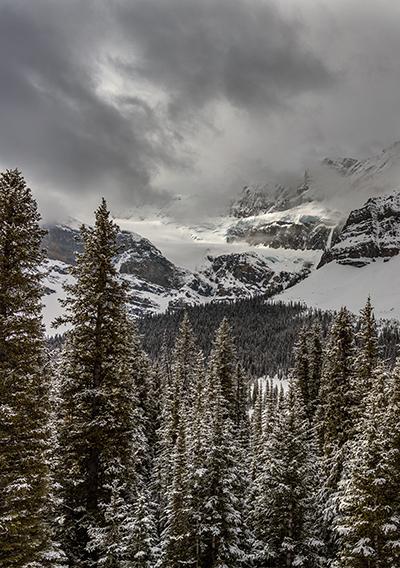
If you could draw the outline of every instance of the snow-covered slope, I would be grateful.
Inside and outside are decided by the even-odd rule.
[[[399,185],[400,173],[400,141],[397,141],[377,154],[366,159],[361,160],[352,158],[334,158],[336,159],[325,158],[324,163],[349,179],[351,183],[351,187],[361,195],[360,199],[381,194],[391,190]]]
[[[341,213],[335,210],[313,197],[313,179],[306,174],[302,183],[285,186],[280,185],[272,186],[268,184],[264,186],[246,186],[238,198],[231,206],[231,221],[226,231],[226,237],[229,242],[245,241],[251,244],[263,244],[270,247],[307,250],[311,249],[315,250],[324,249],[332,232],[341,220]]]
[[[386,195],[371,198],[360,208],[351,212],[343,228],[329,250],[325,251],[318,268],[312,272],[308,278],[277,297],[284,301],[299,301],[323,309],[337,309],[344,305],[353,311],[358,311],[370,295],[379,317],[400,319],[400,191],[393,191]]]
[[[343,306],[347,306],[352,312],[357,312],[364,306],[368,296],[370,294],[378,318],[400,319],[400,256],[388,260],[380,258],[361,268],[349,265],[342,265],[335,261],[331,262],[312,272],[308,278],[300,282],[295,286],[278,295],[275,299],[290,302],[302,302],[311,307],[315,307],[325,310],[336,310]]]
[[[374,156],[363,160],[352,158],[326,158],[306,171],[304,177],[285,185],[268,183],[263,185],[258,184],[246,186],[231,206],[231,222],[226,231],[227,239],[231,241],[246,241],[252,244],[260,243],[273,247],[282,247],[296,249],[326,249],[351,211],[357,208],[369,198],[383,195],[400,187],[400,141],[396,143]]]
[[[216,301],[228,301],[260,294],[273,294],[307,276],[321,255],[314,251],[292,251],[284,249],[270,249],[266,247],[236,247],[225,243],[225,252],[221,253],[220,243],[216,243],[215,250],[208,241],[204,257],[204,245],[200,240],[189,242],[191,251],[196,245],[200,250],[194,255],[196,260],[194,269],[177,266],[147,239],[125,230],[119,234],[120,253],[115,260],[120,275],[129,285],[128,300],[130,313],[135,316],[160,312],[187,304],[195,304]],[[62,287],[63,282],[71,280],[68,269],[74,261],[75,253],[80,250],[79,231],[67,226],[47,226],[48,234],[44,243],[48,250],[49,257],[44,266],[46,274],[45,282],[46,294],[44,301],[44,319],[48,333],[56,333],[51,327],[52,320],[63,313],[58,300],[65,296]]]
[[[116,219],[122,230],[120,237],[121,252],[116,260],[121,276],[130,284],[129,303],[133,315],[158,312],[184,304],[232,300],[259,294],[272,295],[293,286],[282,294],[282,299],[301,301],[324,308],[336,308],[345,303],[357,310],[369,292],[376,301],[381,291],[387,296],[381,312],[387,315],[397,314],[394,304],[396,293],[391,292],[399,260],[393,257],[400,251],[400,193],[392,189],[400,187],[400,143],[396,143],[376,156],[365,160],[350,158],[325,159],[322,164],[288,185],[270,183],[246,186],[225,215],[190,224],[179,221],[179,214],[174,217],[173,209],[180,201],[158,214],[140,211],[126,219]],[[76,221],[67,226],[51,225],[45,243],[48,253],[46,286],[49,293],[45,299],[45,313],[47,329],[51,319],[59,313],[57,298],[62,296],[61,283],[68,278],[67,269],[80,247]]]

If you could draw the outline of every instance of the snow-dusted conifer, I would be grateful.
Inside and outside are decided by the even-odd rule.
[[[254,541],[253,545],[254,565],[261,568],[265,566],[276,568],[283,566],[303,566],[308,568],[319,565],[320,545],[316,537],[316,512],[314,498],[317,481],[316,458],[310,438],[309,422],[304,411],[304,406],[292,380],[287,397],[271,421],[271,431],[263,447],[262,462],[259,475],[255,482],[256,489],[251,516]]]
[[[192,540],[192,527],[190,522],[189,501],[188,459],[185,422],[182,418],[178,426],[178,431],[173,458],[173,467],[171,484],[168,489],[167,497],[166,518],[166,526],[162,538],[162,566],[166,568],[174,568],[190,564],[193,557]]]
[[[221,393],[225,401],[228,415],[234,423],[235,422],[236,408],[236,376],[235,372],[236,364],[236,353],[231,333],[231,329],[227,319],[224,317],[217,331],[210,357],[210,375],[220,385],[216,387],[221,389]]]
[[[132,523],[129,528],[129,546],[131,554],[131,559],[127,565],[130,568],[155,568],[159,550],[157,539],[157,534],[153,511],[151,506],[149,492],[143,487],[137,497],[134,510]]]
[[[309,349],[308,337],[305,329],[301,330],[299,338],[296,343],[294,351],[294,356],[293,379],[300,390],[305,407],[308,410],[310,403],[310,372]]]
[[[97,211],[94,228],[82,227],[83,252],[78,255],[76,266],[71,270],[77,281],[67,287],[67,298],[64,303],[67,310],[65,320],[71,325],[61,367],[61,419],[60,436],[61,460],[60,475],[63,521],[62,531],[63,545],[69,564],[85,567],[98,566],[122,566],[131,558],[128,543],[128,529],[132,522],[135,496],[141,457],[140,448],[144,442],[135,379],[137,351],[133,337],[134,333],[125,309],[126,291],[118,277],[114,261],[118,228],[112,221],[104,199]]]
[[[308,338],[309,377],[309,386],[308,391],[309,399],[308,410],[309,418],[314,419],[319,400],[323,359],[323,354],[320,325],[316,324],[309,333]]]
[[[320,405],[318,411],[318,424],[324,456],[329,456],[344,444],[352,434],[352,407],[354,403],[354,398],[352,392],[352,383],[354,375],[354,333],[350,314],[346,308],[342,308],[338,314],[332,326],[328,347],[325,354],[321,386]]]
[[[203,507],[209,521],[202,526],[202,561],[199,565],[211,568],[226,566],[240,566],[246,559],[247,532],[244,520],[244,497],[248,487],[249,472],[243,469],[244,460],[243,449],[235,422],[235,355],[229,325],[224,319],[217,332],[209,362],[208,400],[207,405],[212,413],[212,426],[209,451],[206,462],[206,488]]]
[[[354,388],[356,395],[356,402],[357,406],[356,413],[359,417],[363,414],[364,402],[369,395],[376,377],[378,364],[378,335],[372,305],[369,296],[367,302],[360,314],[360,329],[357,335],[358,344],[357,353],[355,360],[355,367]]]
[[[49,374],[46,365],[44,334],[41,318],[41,299],[43,294],[40,265],[43,259],[41,244],[44,232],[39,225],[40,216],[36,204],[22,175],[18,170],[7,170],[0,175],[0,565],[5,568],[57,566],[57,554],[52,552],[48,522],[49,506],[49,470],[48,466],[49,444]]]
[[[316,415],[316,425],[319,437],[321,456],[321,465],[323,481],[319,494],[319,500],[322,536],[327,546],[327,554],[330,558],[334,558],[337,552],[338,536],[335,530],[335,524],[338,513],[338,485],[341,479],[348,448],[348,442],[354,437],[354,409],[355,397],[352,389],[354,377],[354,334],[351,317],[346,308],[342,308],[333,322],[328,345],[325,353],[321,383],[320,402]]]
[[[339,491],[339,513],[337,521],[337,530],[340,535],[340,547],[338,557],[338,566],[345,568],[378,568],[382,567],[393,568],[397,565],[400,557],[400,548],[397,555],[389,544],[393,539],[397,540],[399,523],[395,519],[393,495],[388,491],[393,481],[390,469],[387,467],[386,458],[388,454],[390,436],[386,430],[385,426],[388,397],[385,386],[386,376],[382,373],[376,380],[367,400],[364,417],[360,424],[358,433],[351,445]]]
[[[198,351],[187,314],[185,314],[181,323],[172,354],[170,374],[164,382],[161,395],[161,422],[158,432],[158,447],[156,464],[157,476],[156,482],[159,496],[159,514],[161,527],[164,528],[166,520],[165,515],[165,509],[167,505],[167,492],[171,486],[173,473],[173,465],[171,458],[175,451],[175,447],[182,416],[190,410],[193,404],[198,381],[201,374],[202,361]]]

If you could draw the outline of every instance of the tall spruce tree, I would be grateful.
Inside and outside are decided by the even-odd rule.
[[[192,527],[190,523],[189,498],[188,461],[185,421],[181,419],[178,429],[178,436],[175,445],[175,450],[173,456],[173,471],[171,484],[168,489],[167,497],[168,501],[166,511],[166,527],[163,534],[162,555],[162,566],[166,568],[174,568],[181,565],[184,566],[193,563],[192,534]]]
[[[294,353],[293,379],[298,386],[300,390],[305,407],[308,414],[311,400],[310,367],[309,346],[308,337],[305,329],[300,331],[300,336],[295,346]]]
[[[352,391],[352,385],[354,377],[354,332],[350,314],[346,308],[342,308],[338,314],[332,326],[327,350],[325,354],[322,378],[320,402],[318,418],[318,425],[320,433],[323,452],[325,456],[329,456],[338,448],[342,447],[351,435],[353,426],[352,421],[352,408],[354,404],[354,397]]]
[[[392,373],[391,377],[389,393],[389,403],[385,416],[383,436],[387,439],[388,449],[384,456],[384,467],[387,474],[388,483],[385,489],[387,508],[386,507],[387,520],[385,526],[386,535],[385,552],[387,558],[390,558],[390,568],[400,565],[400,495],[399,491],[400,483],[400,434],[399,427],[400,405],[400,362],[398,361],[395,368]]]
[[[163,385],[161,409],[161,421],[158,433],[158,448],[156,464],[157,474],[156,484],[159,497],[159,512],[161,531],[165,528],[166,517],[165,512],[167,505],[167,494],[171,487],[173,476],[173,465],[171,457],[174,453],[182,416],[192,411],[196,395],[196,390],[200,387],[199,382],[204,376],[202,370],[203,360],[196,346],[189,319],[185,313],[182,320],[175,343],[172,356],[170,373]]]
[[[208,395],[208,389],[205,379],[205,371],[202,358],[198,365],[199,372],[193,396],[193,408],[187,412],[188,442],[188,482],[190,526],[192,527],[192,536],[191,541],[193,566],[198,568],[202,566],[202,560],[205,543],[204,535],[207,531],[209,519],[209,514],[205,505],[208,493],[208,458],[212,440],[212,430],[213,414]]]
[[[397,516],[396,507],[396,492],[391,494],[390,487],[399,480],[393,480],[391,468],[388,468],[386,459],[390,452],[390,434],[385,426],[388,395],[385,383],[386,376],[382,373],[375,381],[366,403],[365,413],[357,434],[350,447],[339,492],[339,513],[337,521],[338,531],[341,536],[338,563],[342,568],[393,568],[398,565],[400,557],[400,549],[396,551],[390,544],[398,539],[399,522],[395,520]]]
[[[246,561],[247,534],[244,511],[244,498],[249,482],[249,466],[245,472],[243,466],[246,462],[236,422],[235,355],[229,324],[224,319],[217,332],[209,362],[209,377],[207,393],[207,406],[212,412],[212,423],[209,451],[206,462],[205,481],[206,489],[204,495],[203,508],[207,521],[202,528],[202,541],[201,545],[202,559],[200,566],[211,568],[226,566],[240,566]]]
[[[133,521],[129,529],[129,546],[132,553],[132,558],[128,564],[129,568],[153,568],[156,564],[159,553],[159,548],[157,540],[157,532],[154,520],[154,516],[150,501],[150,497],[147,490],[144,487],[137,497],[133,517]]]
[[[341,479],[349,442],[354,437],[354,412],[355,398],[353,390],[354,372],[354,333],[351,316],[346,308],[342,308],[333,323],[327,348],[325,352],[321,382],[320,402],[316,416],[316,423],[319,436],[321,456],[321,464],[323,480],[319,496],[322,535],[327,546],[326,554],[332,559],[337,555],[338,535],[335,529],[335,524],[338,513],[338,485]]]
[[[309,397],[307,410],[309,418],[313,420],[317,409],[320,393],[323,358],[323,352],[321,334],[321,327],[316,323],[308,334],[308,352],[309,380],[308,395]]]
[[[236,376],[235,370],[236,366],[236,352],[234,346],[231,330],[228,320],[224,317],[217,331],[210,357],[210,376],[215,378],[216,383],[219,383],[216,388],[221,388],[221,394],[225,401],[227,411],[229,416],[234,423],[237,423],[237,406],[236,397],[237,393]]]
[[[368,297],[366,305],[361,311],[359,322],[360,329],[357,335],[357,342],[358,344],[357,355],[355,359],[355,367],[354,388],[357,406],[356,413],[359,417],[362,416],[365,400],[369,395],[376,377],[378,369],[378,335],[371,299]]]
[[[49,441],[49,376],[46,366],[44,334],[41,318],[41,298],[43,294],[40,266],[43,259],[41,243],[45,231],[40,228],[37,207],[22,175],[18,170],[8,170],[0,174],[0,565],[5,568],[56,566],[57,556],[51,553],[50,534],[48,523],[49,474],[48,463]]]
[[[251,514],[251,520],[253,536],[253,562],[256,567],[263,568],[267,566],[273,568],[303,566],[309,568],[320,565],[320,544],[316,536],[316,507],[314,496],[318,481],[315,448],[311,442],[309,422],[306,415],[300,393],[292,379],[288,394],[280,408],[274,415],[270,425],[271,431],[263,446],[262,461],[258,475],[254,482],[254,498]]]
[[[60,431],[61,467],[60,475],[63,521],[62,543],[70,565],[84,567],[101,566],[116,568],[131,560],[132,552],[129,546],[129,530],[134,518],[135,495],[138,487],[141,463],[137,464],[137,457],[144,442],[136,381],[138,351],[133,338],[133,330],[128,319],[125,306],[126,290],[118,278],[114,260],[117,250],[118,227],[112,221],[104,198],[97,211],[94,228],[82,227],[83,252],[78,255],[76,266],[71,270],[77,281],[66,287],[68,296],[64,303],[67,313],[63,321],[70,325],[61,368],[61,424]]]

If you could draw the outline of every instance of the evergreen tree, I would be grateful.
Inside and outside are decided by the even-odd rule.
[[[184,420],[180,421],[173,460],[173,475],[171,484],[168,494],[168,501],[166,513],[166,527],[163,536],[163,543],[162,566],[166,568],[175,568],[181,565],[188,565],[192,560],[193,556],[190,519],[189,504],[188,461],[186,439],[186,434]]]
[[[248,414],[249,408],[249,379],[240,363],[239,362],[236,366],[234,382],[236,389],[235,400],[236,404],[235,413],[235,425],[242,434],[244,443],[248,443],[250,434],[249,427],[250,427]]]
[[[345,474],[340,484],[338,530],[342,536],[339,554],[339,565],[348,568],[394,568],[400,562],[400,548],[396,551],[390,544],[398,539],[399,524],[394,506],[396,494],[390,494],[389,488],[398,481],[393,479],[391,469],[386,466],[390,443],[390,436],[383,425],[385,422],[388,399],[383,375],[375,383],[366,406],[366,413],[361,423],[358,434],[351,445],[351,449],[345,469]]]
[[[212,427],[213,415],[208,396],[208,389],[205,380],[205,370],[201,361],[198,365],[199,373],[195,391],[193,395],[193,408],[188,414],[188,465],[190,526],[192,527],[192,539],[191,544],[193,552],[193,566],[202,567],[202,556],[204,549],[203,537],[208,525],[209,516],[205,506],[208,493],[208,480],[207,476],[209,451],[212,441]]]
[[[213,568],[225,566],[240,566],[246,559],[247,532],[244,519],[244,497],[248,487],[249,466],[245,472],[243,466],[246,463],[238,429],[235,423],[236,414],[235,393],[235,358],[232,339],[227,321],[223,320],[215,339],[209,362],[209,377],[207,393],[207,406],[212,412],[212,425],[209,451],[206,462],[205,487],[203,506],[203,516],[205,520],[201,533],[201,544],[202,562],[199,564],[205,568]]]
[[[338,314],[332,326],[328,346],[325,353],[321,383],[320,404],[317,411],[316,418],[320,444],[323,481],[319,495],[322,536],[327,546],[327,554],[330,558],[334,558],[337,552],[338,536],[335,530],[335,522],[338,515],[338,485],[341,479],[349,442],[354,435],[354,425],[353,421],[355,398],[352,388],[354,379],[354,335],[351,317],[346,308],[342,308]]]
[[[160,529],[164,530],[166,521],[165,512],[167,505],[167,493],[171,486],[173,474],[173,465],[171,461],[171,456],[175,451],[175,447],[182,416],[191,411],[196,395],[196,391],[203,376],[202,370],[203,360],[195,345],[195,341],[187,315],[184,315],[175,344],[172,356],[170,376],[163,386],[161,409],[161,424],[158,432],[157,473],[156,485],[158,485]]]
[[[177,386],[181,398],[189,397],[191,392],[192,386],[196,379],[196,371],[193,364],[198,351],[196,345],[190,321],[186,312],[182,320],[176,340],[172,356],[171,372],[173,380]]]
[[[61,463],[61,490],[63,521],[62,532],[63,546],[70,565],[119,567],[132,558],[126,537],[133,518],[135,491],[138,485],[138,473],[142,468],[140,449],[144,442],[136,380],[138,354],[132,327],[127,317],[125,306],[126,287],[119,281],[113,259],[117,251],[116,240],[119,228],[111,221],[104,199],[97,211],[94,228],[82,227],[83,252],[78,255],[76,266],[71,270],[77,281],[66,287],[68,296],[64,303],[68,313],[63,320],[71,325],[61,367],[61,422],[60,433]]]
[[[236,364],[236,355],[230,328],[228,321],[225,317],[221,323],[217,331],[210,356],[210,372],[211,376],[220,385],[222,397],[224,398],[228,414],[233,422],[237,422],[236,409],[237,411],[236,395],[237,387],[235,383],[236,376],[235,372]]]
[[[305,407],[308,412],[311,404],[311,395],[310,372],[309,349],[309,344],[307,335],[305,329],[303,329],[295,346],[295,358],[293,371],[292,375],[293,379],[300,390]]]
[[[323,358],[323,353],[321,335],[321,329],[319,324],[315,324],[309,334],[308,341],[309,376],[309,384],[308,393],[309,397],[308,406],[308,414],[310,419],[313,421],[318,404],[321,385],[321,381]]]
[[[342,308],[334,321],[329,340],[328,348],[325,354],[323,368],[318,423],[324,456],[329,456],[338,448],[342,447],[352,434],[352,408],[354,404],[354,398],[352,392],[352,385],[354,374],[354,333],[350,314],[346,308]]]
[[[263,435],[263,421],[264,401],[262,389],[257,388],[257,394],[254,405],[251,420],[251,442],[252,470],[251,472],[253,480],[256,477],[258,468],[260,464],[260,459]],[[267,397],[269,392],[267,391]]]
[[[385,550],[386,557],[391,558],[391,563],[390,568],[400,565],[400,495],[399,491],[400,483],[400,434],[399,427],[400,405],[400,363],[398,362],[392,374],[389,395],[389,403],[384,419],[384,431],[383,435],[387,440],[388,451],[384,454],[384,467],[387,474],[388,483],[385,489],[387,507],[386,511],[387,519],[385,526],[386,537]]]
[[[355,371],[354,388],[356,395],[356,402],[359,407],[357,410],[358,416],[362,416],[365,398],[369,395],[374,383],[377,371],[378,363],[378,335],[372,305],[369,296],[367,302],[360,315],[360,329],[357,335],[358,344],[357,355],[355,362]]]
[[[241,464],[242,455],[235,443],[235,432],[233,424],[227,413],[225,400],[220,385],[214,383],[211,390],[214,399],[212,435],[208,458],[206,464],[206,476],[207,489],[203,506],[207,522],[202,529],[202,561],[199,565],[205,568],[213,568],[227,566],[240,567],[245,560],[244,550],[246,546],[245,538],[246,534],[243,515],[243,501],[245,486]]]
[[[132,552],[132,559],[128,565],[131,568],[153,568],[156,563],[156,559],[158,555],[157,534],[153,513],[148,493],[144,488],[139,494],[137,498],[133,515],[133,521],[130,527],[130,540],[129,545]]]
[[[40,265],[43,259],[41,244],[44,232],[39,225],[40,218],[36,205],[21,173],[17,170],[7,170],[0,175],[0,512],[0,565],[5,568],[31,566],[56,566],[57,556],[52,550],[48,523],[49,499],[49,470],[48,465],[49,443],[49,379],[41,314],[41,298],[43,294]]]
[[[319,543],[316,537],[316,511],[314,496],[318,480],[315,450],[310,441],[309,423],[292,380],[287,398],[274,416],[270,425],[271,431],[264,444],[260,472],[255,481],[255,497],[251,514],[253,537],[254,565],[261,568],[265,567],[278,568],[285,566],[303,566],[309,568],[319,565],[320,558]]]

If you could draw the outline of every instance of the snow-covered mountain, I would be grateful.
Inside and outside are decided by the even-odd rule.
[[[321,163],[306,171],[303,178],[286,185],[279,184],[251,185],[244,188],[239,196],[230,207],[231,221],[226,230],[226,236],[229,241],[245,241],[252,244],[262,244],[272,247],[282,247],[296,249],[329,249],[332,242],[336,241],[340,229],[351,211],[358,208],[370,198],[381,196],[400,187],[400,142],[397,142],[378,154],[364,160],[353,158],[325,158]]]
[[[400,140],[373,156],[362,160],[351,158],[325,158],[322,163],[332,168],[345,177],[349,178],[352,187],[362,194],[370,196],[387,192],[399,186],[400,172]]]
[[[395,190],[386,195],[370,198],[362,207],[351,212],[345,224],[330,248],[324,252],[317,268],[307,279],[278,297],[285,301],[298,301],[323,309],[337,309],[346,304],[352,311],[358,311],[365,302],[367,297],[371,296],[379,317],[400,319],[400,190]]]
[[[261,244],[275,248],[299,249],[304,250],[309,249],[316,250],[325,248],[341,218],[340,212],[330,209],[321,201],[312,196],[313,182],[307,171],[302,183],[285,186],[279,184],[272,186],[268,184],[264,186],[245,186],[237,200],[232,203],[230,213],[233,218],[226,231],[226,237],[229,242],[240,241],[245,241],[251,244]]]
[[[317,307],[337,309],[342,303],[358,310],[369,293],[377,304],[379,295],[387,298],[378,315],[400,317],[394,305],[393,283],[400,278],[399,258],[392,258],[400,251],[400,192],[395,188],[400,188],[400,143],[396,143],[376,156],[365,160],[350,158],[325,159],[317,169],[308,171],[300,181],[289,185],[273,184],[246,186],[231,205],[227,215],[190,225],[174,220],[171,208],[160,215],[116,220],[122,229],[119,237],[120,251],[116,261],[120,274],[130,285],[129,306],[134,315],[158,312],[179,307],[183,304],[225,301],[261,294],[273,295],[285,290],[279,297],[287,301],[298,300]],[[68,270],[81,246],[76,221],[65,225],[50,225],[44,244],[48,252],[45,307],[46,327],[60,311],[57,299],[63,295],[62,282],[70,278]],[[358,205],[348,210],[352,202]]]
[[[297,251],[277,250],[272,251],[264,247],[220,254],[207,254],[195,270],[175,265],[155,246],[149,240],[134,233],[124,230],[119,235],[120,252],[115,260],[120,276],[129,284],[129,311],[135,316],[178,308],[185,304],[193,304],[214,301],[228,301],[260,294],[271,295],[307,276],[318,259],[314,251],[301,254]],[[72,281],[68,269],[75,261],[75,254],[81,250],[79,231],[75,228],[63,225],[46,226],[48,233],[43,243],[49,254],[45,264],[45,279],[44,318],[48,333],[54,333],[51,328],[51,321],[63,312],[58,300],[64,297],[63,283]]]
[[[332,243],[331,248],[325,251],[320,262],[320,266],[334,260],[341,264],[347,264],[361,267],[378,258],[387,259],[399,253],[400,247],[400,191],[394,191],[387,195],[370,198],[362,207],[351,212],[344,226]]]

